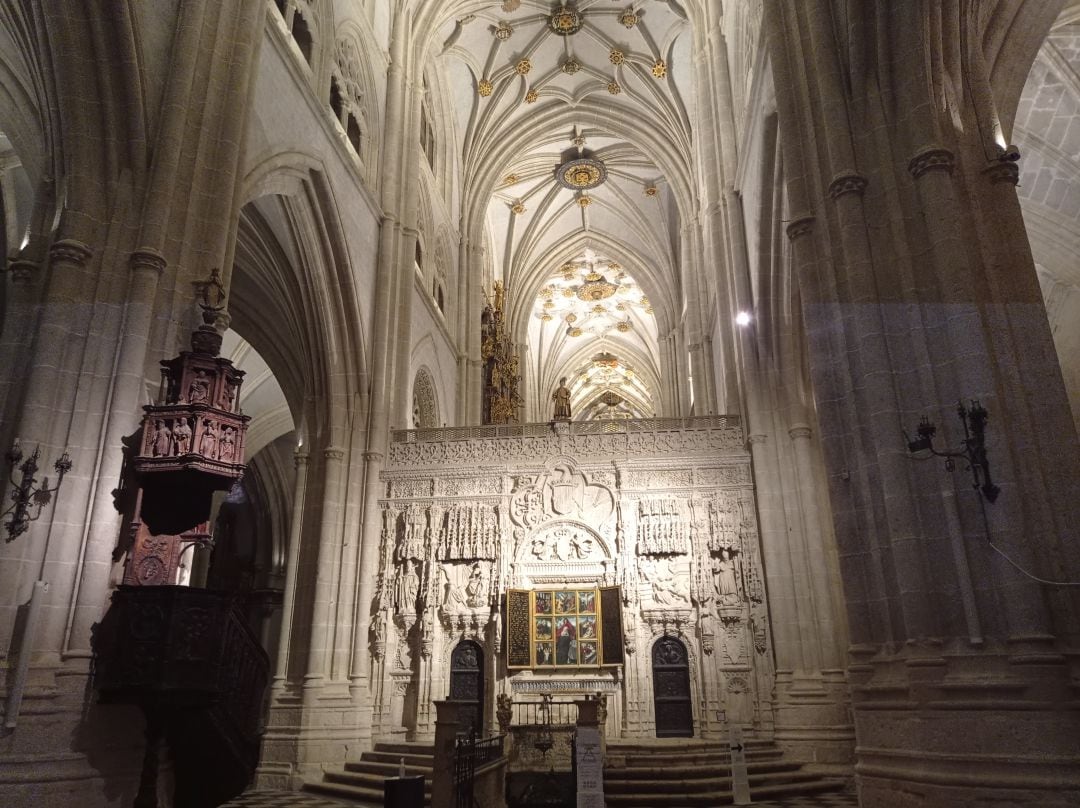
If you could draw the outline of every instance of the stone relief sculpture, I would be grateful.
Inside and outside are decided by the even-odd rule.
[[[403,528],[400,539],[397,545],[396,556],[397,560],[412,559],[420,559],[424,557],[426,547],[428,514],[426,509],[417,502],[411,502],[402,516],[403,522]]]
[[[445,614],[453,614],[487,608],[489,604],[489,577],[480,561],[470,565],[454,564],[444,564],[439,566],[439,601]]]
[[[454,503],[446,513],[439,539],[438,558],[447,560],[495,559],[499,537],[497,514],[494,507],[481,503]]]
[[[434,440],[394,446],[387,474],[379,602],[389,615],[388,632],[407,637],[413,656],[394,672],[388,661],[383,676],[409,677],[411,692],[434,692],[449,674],[447,649],[467,633],[488,651],[502,648],[503,596],[507,587],[549,589],[588,583],[622,586],[622,638],[626,662],[613,693],[621,691],[621,708],[612,712],[627,733],[651,736],[651,654],[637,654],[662,633],[678,632],[691,655],[709,656],[714,665],[694,676],[720,676],[721,671],[752,671],[760,654],[768,654],[767,616],[753,495],[742,441],[731,442],[738,459],[717,461],[726,450],[715,450],[705,460],[686,459],[708,444],[703,437],[675,434],[664,439],[646,433],[617,437],[621,445],[598,435],[569,436],[562,445],[546,436]],[[637,451],[654,451],[654,469],[638,458],[626,469],[614,462],[578,461],[578,439],[599,453],[638,440]],[[579,624],[553,620],[550,655],[580,658],[590,649]],[[489,709],[494,716],[494,692],[543,692],[550,673],[538,668],[530,678],[496,672]],[[546,447],[551,458],[544,466],[514,466],[536,453],[538,445]],[[745,676],[755,684],[747,704],[756,704],[757,678]],[[403,464],[395,465],[395,451],[410,452]],[[461,473],[469,465],[480,485]],[[393,636],[386,647],[388,660],[394,653]],[[678,463],[670,464],[668,453],[680,453]],[[721,444],[728,438],[719,432],[711,437]],[[423,463],[423,469],[408,469],[409,462]],[[427,720],[417,704],[417,722]]]
[[[642,577],[652,585],[652,599],[654,604],[661,607],[683,608],[689,606],[689,596],[688,587],[685,581],[677,580],[670,559],[654,560],[645,558],[640,561]]]
[[[669,498],[643,499],[638,502],[638,527],[637,536],[639,552],[655,555],[664,554],[682,553],[686,551],[686,530],[681,508],[677,499]]]

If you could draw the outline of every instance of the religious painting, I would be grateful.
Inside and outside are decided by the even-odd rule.
[[[550,617],[535,617],[535,629],[534,636],[536,640],[548,640],[552,639],[552,621]]]
[[[579,639],[584,640],[595,640],[597,636],[596,617],[591,616],[579,616]]]
[[[579,642],[578,646],[580,659],[580,664],[585,665],[594,665],[598,664],[597,647],[595,642]]]
[[[577,656],[577,618],[564,616],[558,619],[556,630],[556,664],[563,665],[576,664]]]
[[[535,652],[536,666],[541,667],[554,665],[555,658],[552,649],[552,643],[548,642],[537,642],[535,645]]]
[[[531,591],[511,590],[508,594],[508,605],[529,603],[528,618],[524,623],[517,619],[508,620],[507,649],[527,649],[525,655],[516,650],[512,660],[508,653],[507,666],[512,669],[539,668],[550,670],[562,667],[596,667],[622,663],[622,648],[621,607],[617,588],[600,588]],[[612,631],[617,643],[610,643],[605,634]]]

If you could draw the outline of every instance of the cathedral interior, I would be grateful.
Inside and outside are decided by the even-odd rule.
[[[383,805],[384,793],[419,782],[413,806],[587,806],[844,805],[883,808],[1080,806],[1080,1],[1055,0],[0,0],[0,446],[6,454],[0,535],[0,804],[11,808],[258,805]]]

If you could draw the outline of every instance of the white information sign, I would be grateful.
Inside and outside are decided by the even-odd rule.
[[[742,734],[742,727],[735,725],[729,725],[729,744],[731,761],[733,805],[750,805],[751,801],[748,779],[745,750]]]
[[[579,727],[577,730],[575,747],[577,779],[577,808],[604,808],[603,775],[603,762],[599,729],[594,727]]]

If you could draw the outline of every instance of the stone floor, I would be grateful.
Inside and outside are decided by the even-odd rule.
[[[338,808],[351,804],[295,792],[264,791],[247,793],[220,808]],[[754,802],[755,808],[857,808],[858,804],[854,796],[840,795],[823,795],[814,797],[798,798],[777,802]]]

